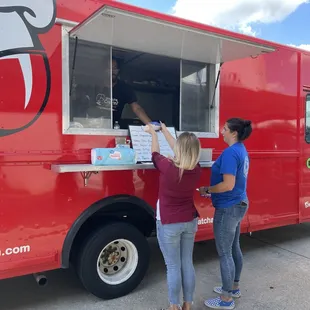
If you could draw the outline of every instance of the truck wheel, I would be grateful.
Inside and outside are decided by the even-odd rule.
[[[77,259],[77,272],[82,283],[85,288],[94,295],[102,299],[111,299],[120,297],[129,293],[137,287],[143,279],[148,268],[150,257],[150,250],[149,245],[146,239],[140,232],[140,231],[130,224],[117,222],[106,225],[97,230],[86,239]]]

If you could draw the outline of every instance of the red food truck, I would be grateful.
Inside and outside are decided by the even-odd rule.
[[[201,159],[203,170],[200,185],[208,185],[212,163],[226,146],[222,140],[221,129],[226,119],[236,116],[252,120],[254,129],[251,137],[246,143],[251,159],[248,189],[250,208],[242,226],[242,233],[310,221],[310,95],[310,53],[293,48],[125,4],[117,1],[94,0],[49,0],[41,1],[12,0],[0,3],[0,146],[2,158],[0,168],[1,214],[0,235],[0,279],[33,274],[40,285],[46,283],[45,271],[73,266],[86,290],[103,299],[119,297],[129,293],[137,287],[145,275],[151,257],[147,239],[154,234],[155,223],[154,214],[158,191],[158,173],[150,162],[138,162],[132,165],[92,165],[91,150],[95,148],[113,148],[118,144],[131,139],[129,129],[131,125],[141,125],[130,107],[124,107],[119,128],[114,128],[111,85],[112,57],[117,58],[120,64],[119,78],[134,90],[139,104],[153,120],[162,120],[178,134],[183,131],[195,132],[200,139],[202,148],[213,151],[211,160]],[[201,215],[196,241],[213,239],[212,223],[214,210],[209,199],[202,198],[197,191],[194,202]],[[84,107],[105,104],[105,115],[98,119]],[[100,91],[109,76],[111,98]]]

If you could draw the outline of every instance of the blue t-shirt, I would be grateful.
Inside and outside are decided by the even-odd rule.
[[[236,143],[231,146],[225,149],[215,162],[212,167],[211,172],[211,186],[215,185],[223,181],[223,174],[231,174],[235,176],[236,180],[233,190],[221,193],[212,193],[211,195],[212,203],[215,208],[225,208],[230,207],[247,199],[247,195],[246,191],[247,185],[247,179],[249,168],[249,159],[247,151],[243,143]]]

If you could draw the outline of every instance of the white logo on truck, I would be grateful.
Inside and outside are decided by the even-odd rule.
[[[306,201],[305,204],[305,208],[309,208],[310,206],[310,202]]]
[[[21,246],[17,246],[12,248],[8,248],[4,250],[0,250],[0,257],[3,256],[17,255],[18,254],[26,253],[30,252],[30,246],[28,245],[25,245]]]
[[[211,224],[213,223],[213,218],[206,217],[208,218],[199,218],[198,223],[198,225],[202,225]]]
[[[33,85],[32,65],[29,53],[29,50],[42,49],[42,46],[37,35],[45,32],[54,24],[55,18],[55,1],[51,0],[42,0],[38,1],[30,0],[0,0],[0,30],[0,52],[6,55],[1,59],[18,59],[20,64],[24,79],[25,87],[25,97],[24,108],[26,109],[31,97]]]

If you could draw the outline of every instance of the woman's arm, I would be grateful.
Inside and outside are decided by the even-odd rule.
[[[229,149],[228,150],[223,152],[220,167],[220,171],[219,171],[223,176],[223,181],[215,185],[207,187],[202,187],[201,191],[203,192],[210,193],[221,193],[233,190],[236,181],[236,177],[238,162],[237,158],[233,152]]]
[[[157,134],[152,126],[153,125],[146,125],[145,127],[145,131],[152,135],[151,153],[158,152],[159,154],[160,150],[159,145],[158,138]]]
[[[213,186],[207,187],[202,187],[202,191],[203,191],[206,193],[221,193],[225,192],[230,191],[234,188],[235,184],[235,175],[225,174],[223,176],[223,181]]]
[[[160,151],[157,134],[154,129],[151,125],[146,125],[144,130],[150,134],[151,134],[152,138],[151,150],[152,156],[152,161],[156,169],[157,169],[162,173],[164,173],[169,169],[170,163],[168,159],[159,153]]]
[[[151,132],[152,140],[151,151],[152,153],[157,152],[159,153],[160,151],[158,139],[157,133],[153,130],[152,134]]]
[[[161,125],[161,128],[162,132],[166,139],[169,145],[172,150],[174,149],[175,141],[175,140],[168,130],[166,126],[166,125],[161,122],[160,121]]]

